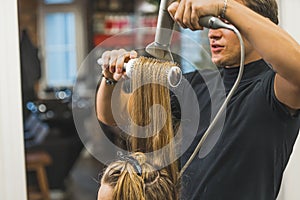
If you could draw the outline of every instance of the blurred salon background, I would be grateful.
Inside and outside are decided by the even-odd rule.
[[[97,177],[105,165],[89,152],[101,151],[104,147],[97,145],[93,132],[95,124],[91,122],[89,113],[85,115],[84,126],[84,131],[91,133],[89,140],[82,140],[74,123],[72,109],[84,110],[90,106],[89,102],[81,98],[77,101],[74,91],[74,85],[76,81],[79,88],[82,80],[84,92],[89,89],[88,85],[95,85],[100,77],[99,66],[94,63],[82,73],[78,74],[81,65],[92,52],[96,59],[100,52],[106,49],[124,48],[128,50],[144,47],[154,40],[155,29],[140,30],[137,28],[146,27],[156,27],[159,4],[159,0],[1,0],[0,13],[0,41],[1,47],[0,53],[2,64],[0,76],[0,189],[0,200],[18,199],[85,200],[95,200],[98,188]],[[182,55],[189,54],[190,61],[196,65],[200,63],[206,63],[210,64],[203,52],[209,48],[206,31],[198,31],[194,32],[174,27],[179,32],[187,35],[189,39],[175,37],[175,46]],[[300,200],[300,192],[297,188],[300,184],[300,145],[298,141],[285,174],[278,200]],[[300,27],[297,22],[300,16],[297,10],[300,6],[300,0],[278,0],[280,11],[280,25],[300,43]],[[185,72],[196,69],[187,67],[183,69]],[[117,40],[109,39],[115,35],[119,35]],[[188,52],[193,47],[193,56]]]

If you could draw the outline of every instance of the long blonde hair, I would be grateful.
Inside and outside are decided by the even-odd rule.
[[[128,110],[132,121],[130,131],[134,135],[130,139],[129,147],[132,152],[140,151],[145,152],[153,152],[153,157],[149,160],[159,166],[165,166],[167,170],[171,175],[172,180],[175,184],[177,180],[178,164],[175,160],[175,148],[173,142],[174,134],[171,109],[170,96],[170,92],[168,82],[167,73],[170,68],[176,65],[176,63],[143,57],[139,57],[135,62],[131,80],[132,93],[128,105]],[[160,150],[164,149],[162,154]],[[139,137],[142,135],[143,138]]]
[[[131,155],[132,158],[136,159],[141,168],[142,172],[140,175],[137,173],[132,163],[128,162],[128,160],[119,160],[112,163],[107,167],[103,175],[101,180],[101,184],[107,184],[113,188],[113,200],[158,200],[162,199],[171,200],[177,200],[177,195],[175,186],[169,174],[166,169],[157,170],[154,166],[148,163],[145,155],[140,152],[136,152]]]

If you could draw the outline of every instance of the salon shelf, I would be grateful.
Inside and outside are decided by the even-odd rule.
[[[108,47],[115,47],[113,48],[120,47],[124,47],[133,46],[138,43],[140,44],[138,45],[144,45],[149,44],[149,43],[154,41],[155,33],[149,33],[140,35],[136,34],[125,34],[117,35],[99,34],[95,34],[93,40],[93,42],[95,46],[100,45],[105,48]]]

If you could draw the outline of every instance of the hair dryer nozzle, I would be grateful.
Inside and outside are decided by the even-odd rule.
[[[174,22],[167,9],[168,7],[168,0],[161,0],[160,5],[158,16],[158,18],[154,42],[150,44],[146,47],[146,52],[155,57],[159,59],[165,60],[169,60],[173,61],[173,58],[170,49],[170,45],[172,37],[174,25]]]
[[[150,44],[146,47],[146,52],[155,57],[159,59],[166,60],[168,60],[173,61],[173,57],[171,52],[170,50],[170,46],[168,45],[162,45],[156,42],[154,42]]]

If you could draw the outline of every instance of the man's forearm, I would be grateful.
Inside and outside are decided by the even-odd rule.
[[[258,14],[246,7],[235,1],[228,1],[228,7],[227,5],[226,15],[227,19],[231,22],[240,30],[242,34],[252,45],[256,50],[263,58],[265,60],[271,64],[275,71],[277,71],[281,76],[290,81],[295,85],[300,85],[300,65],[298,60],[300,56],[300,46],[291,36],[278,26],[268,19]]]
[[[102,78],[100,85],[97,92],[96,99],[96,112],[98,120],[108,125],[114,125],[115,123],[114,119],[113,118],[111,106],[111,97],[115,86],[113,85],[107,85],[104,78]]]
[[[102,78],[99,88],[96,95],[96,112],[98,120],[107,125],[114,126],[116,125],[116,118],[121,119],[122,119],[121,115],[122,116],[126,115],[126,110],[128,95],[122,91],[122,87],[123,81],[121,81],[115,84],[107,84],[105,78]],[[118,116],[114,116],[114,114],[118,114]],[[115,112],[112,112],[114,108]],[[112,97],[113,93],[115,95]]]

